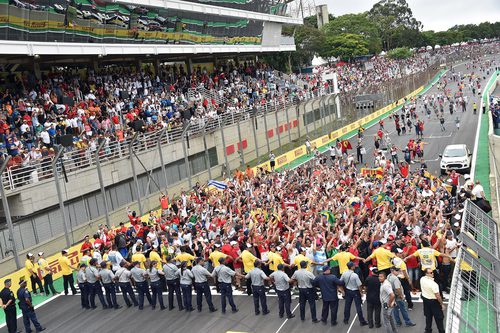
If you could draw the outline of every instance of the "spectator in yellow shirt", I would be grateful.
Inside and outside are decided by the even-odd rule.
[[[277,249],[276,245],[275,244],[271,244],[269,254],[268,252],[268,257],[269,269],[274,272],[278,270],[278,265],[281,264],[287,266],[284,261],[280,253],[276,251]]]
[[[79,270],[74,266],[72,266],[69,258],[68,257],[68,251],[66,250],[62,250],[62,256],[59,260],[59,264],[61,268],[61,272],[63,276],[63,281],[64,291],[65,295],[68,295],[68,286],[71,287],[72,293],[74,296],[77,292],[74,283],[73,270]]]
[[[184,246],[182,247],[181,248],[181,253],[174,257],[174,260],[180,263],[181,263],[184,261],[186,262],[186,266],[189,267],[193,266],[192,265],[192,261],[195,260],[195,256],[185,251],[189,247]]]
[[[247,249],[245,249],[237,260],[241,260],[243,264],[244,272],[246,274],[248,274],[253,268],[254,270],[254,264],[257,259],[259,259],[250,251],[253,251],[253,245],[247,243],[246,245]],[[247,294],[250,295],[252,294],[251,283],[251,279],[246,279],[247,290]]]
[[[219,259],[222,258],[226,258],[227,256],[227,255],[219,251],[220,244],[214,244],[215,250],[210,253],[209,258],[211,261],[214,268],[220,265]]]
[[[47,261],[43,256],[45,252],[39,252],[38,255],[39,259],[38,260],[38,264],[40,271],[42,277],[44,281],[44,285],[45,293],[48,297],[49,293],[49,287],[53,295],[57,295],[58,294],[55,289],[53,283],[53,279],[52,272],[49,265]]]
[[[156,261],[156,266],[157,270],[162,270],[162,260],[158,252],[157,248],[153,247],[152,248],[149,254],[149,259],[151,262]]]
[[[42,283],[38,275],[38,266],[35,262],[35,258],[33,254],[28,252],[27,257],[27,258],[25,262],[25,266],[27,277],[29,277],[34,295],[38,295],[37,289],[37,285],[39,288],[42,295],[44,292],[43,288]]]
[[[145,267],[144,263],[146,262],[146,258],[144,254],[142,252],[142,246],[140,245],[136,247],[136,253],[132,255],[131,261],[133,262],[137,262],[136,261],[140,263],[140,267],[141,269],[145,269]]]
[[[303,261],[307,262],[307,264],[306,269],[312,272],[311,264],[317,264],[310,259],[311,258],[306,257],[306,248],[302,247],[300,249],[300,254],[296,256],[295,256],[293,264],[294,267],[300,267],[300,263]]]
[[[347,251],[347,246],[342,246],[341,251],[336,254],[332,257],[327,259],[325,262],[325,264],[332,260],[336,260],[339,264],[340,274],[342,274],[348,270],[347,263],[352,260],[358,259],[359,260],[364,260],[364,258],[358,257]]]
[[[374,241],[373,246],[375,249],[367,258],[363,260],[365,263],[373,258],[375,258],[377,262],[377,266],[378,272],[385,272],[388,277],[390,273],[390,269],[393,265],[391,259],[395,257],[395,254],[381,246],[383,244],[379,241]]]

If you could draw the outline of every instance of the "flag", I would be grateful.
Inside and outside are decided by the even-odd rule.
[[[326,210],[323,210],[319,212],[321,215],[327,218],[327,222],[333,225],[334,224],[336,219],[335,218],[334,214],[330,211]]]
[[[361,168],[361,174],[364,176],[375,177],[379,179],[382,179],[383,177],[383,169],[380,167],[376,168]]]
[[[389,203],[391,206],[395,204],[394,203],[393,199],[386,194],[382,192],[378,194],[370,197],[371,200],[374,205],[377,206],[383,203],[384,202],[389,202]]]
[[[346,149],[352,149],[352,145],[351,145],[350,141],[347,140],[343,140],[342,142],[342,146]]]
[[[207,185],[210,187],[214,187],[219,190],[224,190],[228,188],[228,186],[225,182],[213,180],[209,180]]]

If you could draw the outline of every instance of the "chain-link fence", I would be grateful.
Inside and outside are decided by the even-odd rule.
[[[498,251],[498,228],[496,222],[471,201],[467,201],[462,219],[462,232],[459,236],[463,244],[456,259],[447,314],[446,332],[451,333],[487,333],[500,332],[500,259]]]

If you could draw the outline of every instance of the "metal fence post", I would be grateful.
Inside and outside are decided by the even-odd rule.
[[[264,112],[264,119],[265,135],[267,147],[267,154],[269,154],[271,150],[270,147],[269,137],[268,134],[267,117],[268,113],[266,112]],[[267,111],[267,108],[266,109]]]
[[[223,146],[224,159],[225,163],[225,168],[229,173],[230,168],[228,160],[227,153],[226,145],[224,133],[224,128],[223,124],[220,124],[220,128],[221,138]],[[228,174],[227,176],[229,176]]]
[[[275,108],[274,115],[275,113],[276,130],[278,138],[278,143],[280,148],[282,146],[281,143],[281,137],[279,129],[278,111],[277,101],[275,98]]]
[[[250,119],[250,120],[252,124],[252,128],[254,139],[255,148],[256,152],[256,157],[258,161],[259,158],[259,152],[258,141],[256,132],[257,122],[257,112],[258,112],[256,107],[255,106],[252,110],[252,115]]]
[[[238,142],[239,147],[239,151],[242,165],[245,166],[245,162],[243,148],[242,138],[241,134],[240,121],[239,116],[237,122],[238,137],[239,143]]]
[[[165,182],[165,189],[168,185],[168,182],[165,165],[163,155],[161,143],[162,138],[166,135],[167,128],[163,128],[160,132],[157,138],[157,142],[158,150],[160,158],[161,167]]]
[[[3,181],[0,177],[1,184],[0,189],[0,193],[3,207],[9,232],[9,240],[11,241],[12,245],[13,254],[17,269],[20,269],[21,267],[18,255],[16,243],[14,237],[12,218],[10,213],[10,209],[4,186]],[[8,163],[13,156],[8,155],[4,161],[0,168],[0,176],[4,173]]]
[[[98,174],[98,178],[100,186],[101,193],[103,197],[105,209],[105,213],[106,223],[107,227],[109,228],[111,224],[110,222],[109,213],[109,209],[108,202],[104,185],[102,174],[101,164],[100,157],[100,152],[101,152],[103,148],[105,143],[105,139],[103,138],[99,144],[97,149],[95,153],[95,158],[97,169]]]
[[[133,145],[136,141],[138,137],[139,133],[135,133],[129,144],[129,156],[132,170],[133,174],[133,178],[136,185],[136,190],[138,207],[140,216],[144,215],[143,214],[141,199],[140,188],[135,167],[133,150]]]
[[[298,138],[302,137],[301,136],[300,116],[300,107],[302,104],[302,102],[300,100],[296,107],[297,125]]]
[[[181,141],[183,149],[184,155],[184,160],[188,178],[189,189],[192,189],[192,185],[191,170],[189,162],[187,149],[186,144],[186,133],[190,126],[189,122],[185,127],[182,133],[181,137],[182,141]]]
[[[289,117],[288,110],[286,103],[286,99],[284,99],[284,108],[286,119],[287,124],[286,128],[288,133],[289,142],[291,143],[292,142],[291,133],[291,128],[290,121]]]
[[[63,224],[65,235],[66,243],[67,247],[71,246],[69,235],[68,221],[66,211],[64,205],[61,188],[60,189],[59,176],[57,170],[57,163],[64,152],[66,147],[61,147],[57,152],[56,156],[52,161],[52,168],[58,197],[60,209],[62,213],[63,220]]]
[[[202,130],[203,136],[203,141],[205,153],[205,157],[206,165],[208,171],[209,179],[212,179],[211,169],[211,165],[208,151],[206,139],[206,127],[208,123],[208,122],[203,126]]]

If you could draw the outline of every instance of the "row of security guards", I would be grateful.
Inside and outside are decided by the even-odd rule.
[[[127,307],[137,306],[140,310],[144,309],[145,298],[153,310],[159,304],[161,310],[166,309],[162,294],[163,288],[160,277],[164,275],[168,289],[168,307],[170,311],[175,308],[174,296],[175,297],[179,311],[194,311],[191,301],[193,287],[196,293],[196,305],[198,312],[202,311],[204,299],[211,313],[218,310],[213,303],[209,282],[210,278],[218,285],[221,296],[221,309],[224,314],[229,304],[233,313],[238,312],[233,296],[233,279],[245,279],[250,283],[254,302],[255,315],[266,315],[270,312],[267,305],[266,282],[272,283],[277,291],[280,317],[294,318],[291,308],[291,287],[296,284],[299,291],[300,319],[304,321],[306,317],[306,309],[308,304],[313,323],[327,322],[330,313],[330,325],[337,325],[338,300],[338,291],[342,292],[346,300],[346,307],[344,313],[344,323],[348,323],[350,317],[351,305],[354,301],[361,326],[368,325],[361,310],[361,282],[358,275],[354,272],[355,265],[351,262],[347,265],[349,269],[338,279],[331,271],[331,267],[327,265],[323,267],[323,274],[316,276],[308,269],[309,261],[301,261],[298,268],[290,278],[284,271],[286,264],[278,264],[274,272],[268,276],[262,269],[263,263],[257,259],[253,262],[253,268],[245,274],[241,274],[229,267],[223,257],[218,259],[219,265],[210,273],[205,267],[205,260],[197,257],[191,270],[185,260],[178,267],[173,262],[173,258],[168,257],[162,267],[158,268],[160,263],[154,260],[150,262],[147,268],[142,268],[139,261],[132,262],[130,270],[126,261],[122,261],[118,270],[114,273],[107,268],[107,264],[104,260],[98,269],[96,259],[91,259],[88,266],[81,262],[77,278],[81,293],[81,304],[83,308],[96,308],[95,297],[97,296],[104,309],[122,307],[117,303],[116,289],[120,288]],[[323,306],[320,319],[317,318],[316,303],[316,287],[321,290]]]

